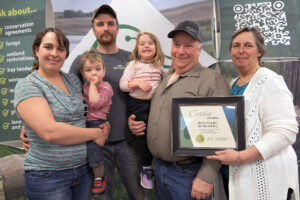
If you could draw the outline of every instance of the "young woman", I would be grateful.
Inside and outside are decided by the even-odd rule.
[[[91,174],[87,163],[86,142],[92,140],[103,146],[110,130],[98,128],[85,128],[85,113],[86,109],[83,103],[81,81],[74,75],[68,75],[60,70],[69,53],[69,41],[61,30],[54,28],[47,28],[37,34],[32,47],[35,60],[32,72],[26,77],[18,82],[15,88],[15,93],[14,104],[19,115],[25,123],[27,137],[30,143],[30,147],[26,155],[24,167],[25,171],[25,186],[26,194],[29,199],[44,199],[69,200],[76,199],[80,200],[85,199],[90,199],[91,195]]]

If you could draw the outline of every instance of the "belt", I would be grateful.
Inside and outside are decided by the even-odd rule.
[[[161,161],[167,164],[168,165],[186,165],[193,164],[197,163],[202,162],[202,158],[200,157],[191,157],[193,158],[189,158],[184,160],[174,162],[166,161]]]

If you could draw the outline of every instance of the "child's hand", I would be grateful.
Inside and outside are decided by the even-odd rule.
[[[151,85],[144,81],[140,81],[138,86],[140,86],[138,87],[146,93],[151,91],[152,87]]]
[[[96,85],[100,83],[100,81],[98,77],[97,76],[93,76],[90,82],[90,84]]]
[[[135,90],[139,88],[140,89],[146,93],[150,92],[152,88],[152,86],[146,82],[141,80],[132,80],[134,81],[129,81],[128,84],[128,88],[131,90]]]

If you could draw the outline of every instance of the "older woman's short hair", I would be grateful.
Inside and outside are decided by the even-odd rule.
[[[257,28],[253,27],[245,27],[241,28],[237,31],[234,34],[231,38],[229,49],[231,51],[232,46],[233,42],[234,39],[240,34],[244,32],[248,32],[252,33],[255,39],[258,50],[261,54],[261,55],[258,59],[260,65],[261,63],[261,57],[266,53],[266,49],[267,49],[264,42],[264,39],[260,32]]]

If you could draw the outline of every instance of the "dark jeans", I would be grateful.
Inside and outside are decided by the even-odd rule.
[[[27,198],[33,200],[87,200],[91,198],[91,192],[92,176],[91,171],[87,164],[75,168],[63,170],[26,170],[24,175],[25,183],[25,187]]]
[[[134,114],[136,115],[136,121],[144,121],[147,125],[148,119],[148,115],[150,110],[150,106],[151,100],[144,100],[136,99],[130,96],[127,108],[129,113],[129,115]],[[145,129],[145,134],[140,136],[135,137],[133,140],[129,141],[129,144],[134,147],[137,152],[139,155],[143,166],[150,166],[152,163],[152,159],[153,157],[147,146],[147,133]]]
[[[87,142],[87,154],[89,165],[91,168],[97,167],[101,165],[104,165],[104,158],[103,147],[99,145],[92,141],[88,141],[90,142]],[[90,121],[86,121],[86,127],[89,128],[96,128],[100,126],[98,125],[105,123],[105,120],[92,120]]]
[[[191,197],[191,193],[193,181],[197,175],[199,169],[202,163],[200,160],[198,163],[182,165],[178,165],[175,163],[169,162],[165,162],[158,158],[154,158],[155,171],[156,185],[156,194],[157,200],[192,200],[196,199]],[[206,200],[212,199],[210,197],[205,199]]]
[[[127,191],[128,199],[133,200],[144,200],[144,190],[140,184],[140,160],[139,160],[135,150],[125,141],[119,141],[121,142],[106,143],[104,147],[105,163],[105,174],[107,178],[107,189],[105,193],[101,195],[101,199],[110,200],[114,200],[114,186],[116,186],[114,176],[116,166],[122,181]]]

